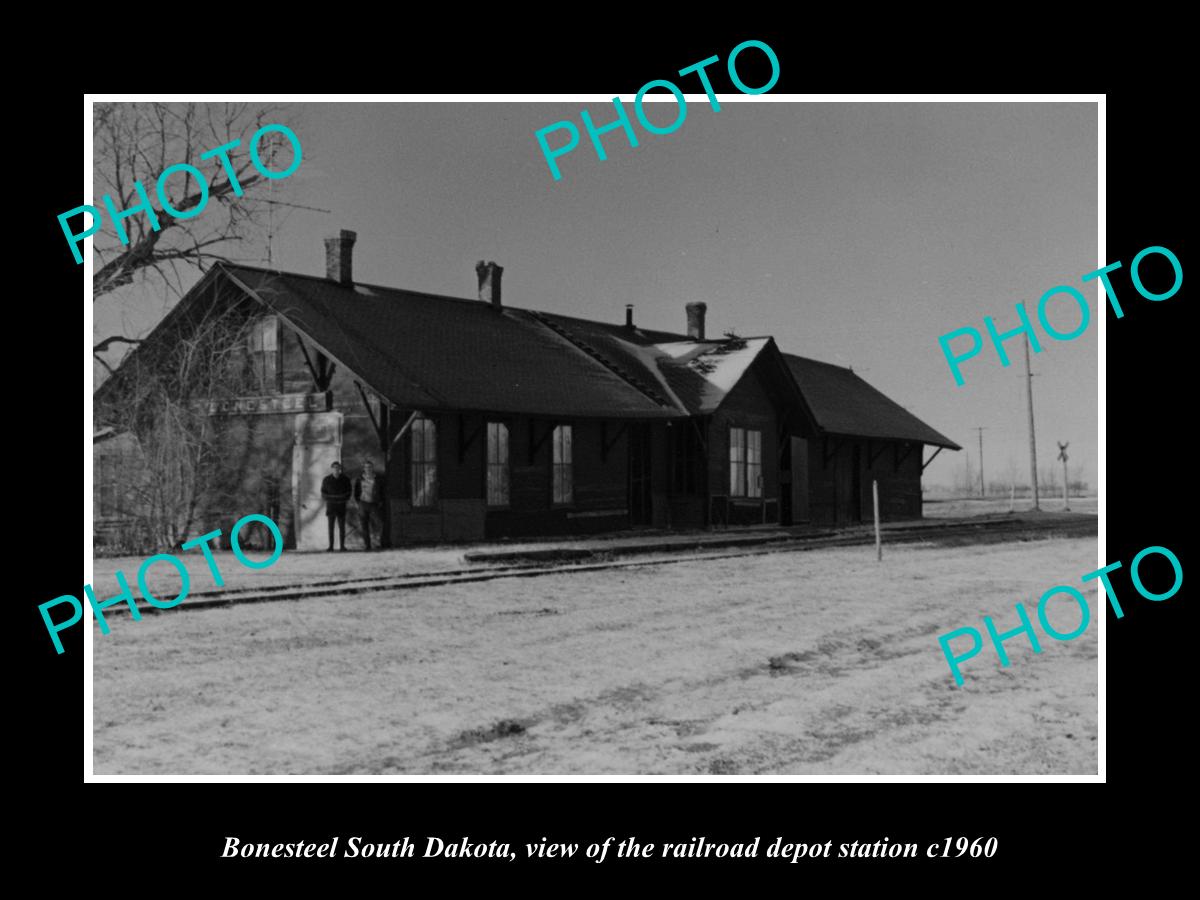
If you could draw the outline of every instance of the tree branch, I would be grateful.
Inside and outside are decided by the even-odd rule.
[[[109,337],[95,345],[92,350],[94,354],[107,351],[114,343],[126,343],[132,345],[142,343],[142,339],[134,339],[119,335],[115,335]]]
[[[126,209],[138,201],[134,182],[151,184],[168,165],[181,162],[196,164],[201,153],[236,139],[241,145],[229,155],[242,195],[237,196],[220,160],[210,160],[208,208],[193,218],[179,220],[164,210],[156,212],[160,228],[153,231],[144,212],[123,220],[129,242],[122,245],[112,232],[101,230],[92,242],[99,263],[93,277],[94,299],[134,283],[140,274],[157,274],[171,285],[159,263],[177,260],[203,268],[209,260],[224,258],[205,249],[228,240],[258,238],[256,229],[266,208],[267,197],[256,190],[267,179],[252,166],[246,141],[264,121],[288,122],[277,107],[230,103],[219,107],[220,117],[214,117],[212,104],[112,103],[95,105],[96,189],[119,199]],[[186,177],[170,179],[176,187],[175,198],[165,197],[169,206],[180,212],[195,210],[205,196],[189,172]]]

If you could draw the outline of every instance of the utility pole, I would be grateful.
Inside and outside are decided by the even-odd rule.
[[[983,437],[982,432],[987,429],[981,426],[975,429],[979,434],[979,471],[980,493],[980,499],[985,498],[986,495],[985,490],[983,447]]]
[[[1029,431],[1030,457],[1034,510],[1040,511],[1034,417],[1033,405],[1032,376],[1030,360],[1029,337],[1026,333],[1025,340],[1025,360],[1027,387],[1027,392]]]

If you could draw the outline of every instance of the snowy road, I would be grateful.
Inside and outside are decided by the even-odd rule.
[[[1036,598],[1053,584],[1071,584],[1096,567],[1096,540],[1087,537],[952,548],[892,547],[880,566],[870,548],[849,548],[482,583],[161,615],[114,621],[112,635],[95,638],[94,742],[96,774],[349,774],[412,773],[839,774],[1096,773],[1097,624],[1095,590],[1088,586],[1094,621],[1083,636],[1066,644],[1045,639],[1039,656],[1022,639],[1007,642],[1013,666],[1002,670],[990,649],[963,665],[967,683],[956,688],[936,636],[992,615],[1002,630],[1018,624],[1012,604],[1022,599],[1036,622]]]

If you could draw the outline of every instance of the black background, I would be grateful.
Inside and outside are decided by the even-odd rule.
[[[1126,563],[1113,577],[1126,618],[1107,617],[1107,785],[1050,783],[778,784],[753,783],[592,785],[587,783],[83,784],[82,628],[62,633],[66,653],[56,657],[36,605],[61,594],[81,594],[80,548],[91,540],[74,517],[81,489],[80,456],[91,444],[72,416],[81,391],[76,310],[83,276],[65,244],[55,216],[81,203],[79,143],[84,97],[67,86],[40,98],[26,121],[38,140],[26,150],[37,179],[13,179],[32,194],[8,214],[35,231],[10,246],[10,259],[31,277],[10,301],[10,397],[22,440],[10,472],[15,530],[9,542],[25,655],[12,683],[22,719],[8,737],[27,796],[20,820],[26,843],[47,859],[106,859],[95,878],[162,873],[172,884],[292,879],[315,885],[325,877],[380,876],[401,890],[407,868],[451,872],[444,860],[275,862],[218,860],[226,834],[252,841],[326,840],[335,834],[388,842],[405,835],[509,841],[514,847],[539,838],[580,843],[635,836],[642,842],[687,839],[787,841],[917,841],[921,846],[955,836],[998,837],[1001,852],[991,861],[746,863],[664,862],[673,874],[759,874],[771,866],[799,888],[852,874],[891,880],[907,871],[935,884],[944,868],[959,886],[987,884],[986,873],[1079,862],[1095,869],[1146,853],[1169,855],[1172,824],[1158,819],[1184,784],[1191,761],[1183,748],[1192,705],[1184,675],[1190,633],[1184,619],[1188,586],[1162,604],[1138,598],[1128,579],[1129,560],[1148,544],[1170,547],[1189,571],[1182,525],[1192,441],[1186,285],[1173,299],[1153,304],[1137,295],[1129,281],[1128,264],[1144,246],[1166,245],[1188,270],[1183,233],[1185,148],[1178,129],[1186,101],[1158,81],[1152,89],[1107,94],[1107,260],[1125,263],[1112,277],[1127,315],[1119,321],[1107,312],[1107,541],[1103,558]],[[643,84],[717,53],[723,62],[709,69],[717,93],[731,92],[722,64],[732,46],[748,38],[764,40],[778,53],[782,74],[772,93],[831,91],[1104,91],[1114,77],[1081,71],[1081,56],[1065,78],[1045,68],[1020,74],[961,54],[937,56],[946,66],[861,69],[862,55],[851,45],[844,54],[815,51],[827,37],[799,28],[714,29],[665,39],[628,26],[592,39],[514,39],[481,26],[449,35],[395,34],[392,52],[322,49],[326,63],[311,70],[298,61],[307,51],[259,36],[258,47],[277,46],[284,60],[267,79],[260,64],[195,78],[179,65],[175,91],[316,91],[633,93]],[[466,862],[452,869],[495,881],[506,872],[618,877],[651,864],[610,861],[606,865]],[[136,65],[92,74],[87,85],[97,91],[162,90],[161,81]],[[738,59],[746,84],[764,84],[769,73],[752,50]],[[1162,590],[1169,573],[1161,558],[1142,570],[1147,586]],[[1016,300],[997,284],[992,295],[977,297],[980,314]],[[1011,890],[1034,889],[1035,882],[1017,879]],[[91,335],[82,335],[86,370]],[[153,672],[141,689],[155,691]]]

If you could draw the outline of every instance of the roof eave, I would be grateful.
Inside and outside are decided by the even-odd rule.
[[[879,435],[869,435],[857,433],[836,431],[820,429],[819,433],[830,437],[847,438],[863,440],[892,441],[911,443],[918,443],[956,451],[961,450],[961,446],[946,438],[941,438],[936,440],[925,437],[919,437],[896,435],[887,436]]]

